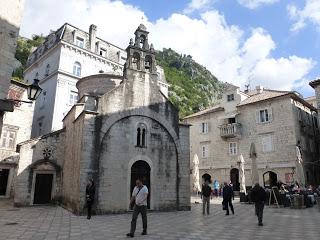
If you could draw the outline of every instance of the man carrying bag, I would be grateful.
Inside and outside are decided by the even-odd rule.
[[[148,188],[144,185],[143,184],[141,179],[137,179],[136,182],[136,186],[133,191],[130,203],[130,207],[134,206],[133,207],[133,213],[132,217],[130,233],[127,234],[127,237],[132,237],[133,239],[136,228],[136,223],[139,213],[141,213],[143,226],[143,230],[142,235],[146,235],[147,233],[147,204],[148,192]]]

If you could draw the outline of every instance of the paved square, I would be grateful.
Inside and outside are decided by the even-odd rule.
[[[320,240],[319,224],[320,222],[320,213],[316,207],[300,210],[265,207],[264,227],[257,227],[257,220],[254,214],[254,210],[253,205],[235,203],[235,215],[225,216],[220,204],[220,200],[211,205],[211,215],[207,216],[202,215],[202,204],[192,204],[192,211],[178,212],[152,212],[148,214],[148,236],[140,236],[141,228],[141,216],[139,216],[136,235],[135,239],[162,239],[173,240],[177,239],[186,240],[233,239],[242,240],[253,239],[258,240],[263,239],[292,240],[296,239],[315,240]],[[45,206],[40,207],[14,208],[6,206],[0,206],[0,240],[28,239],[37,240],[44,239],[48,240],[59,239],[89,239],[100,240],[126,239],[125,235],[129,230],[131,215],[127,214],[93,216],[92,220],[88,220],[83,216],[76,216],[61,207]]]

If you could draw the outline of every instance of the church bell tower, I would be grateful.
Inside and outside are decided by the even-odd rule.
[[[154,44],[149,45],[148,40],[148,35],[149,33],[144,25],[140,24],[138,28],[136,29],[135,34],[135,40],[131,39],[129,45],[126,50],[127,52],[127,59],[125,69],[125,71],[129,69],[152,74],[157,74],[156,69],[155,51],[153,45]]]

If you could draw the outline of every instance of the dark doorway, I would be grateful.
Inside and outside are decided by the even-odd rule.
[[[34,194],[34,204],[47,204],[51,202],[52,184],[53,178],[53,174],[36,174],[36,178]]]
[[[6,194],[8,179],[9,173],[9,169],[0,169],[0,196],[5,196]]]
[[[277,174],[271,171],[269,171],[263,174],[264,187],[271,188],[274,186],[277,186]]]
[[[203,175],[202,174],[202,178],[203,182],[208,181],[209,181],[210,184],[212,182],[211,177],[212,176],[206,173]]]
[[[235,168],[233,168],[232,170],[231,168],[230,175],[230,180],[233,186],[233,190],[236,191],[240,191],[239,173],[239,170]]]
[[[135,183],[138,178],[142,179],[143,180],[143,184],[147,186],[149,193],[147,201],[148,207],[149,210],[150,208],[150,198],[151,194],[150,177],[150,171],[151,171],[150,167],[147,162],[140,160],[139,160],[132,165],[131,170],[131,181],[130,194],[132,194],[132,192],[136,184]]]

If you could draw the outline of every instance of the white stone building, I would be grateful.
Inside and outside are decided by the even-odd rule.
[[[120,76],[123,72],[123,67],[127,56],[125,50],[97,37],[97,26],[91,25],[88,32],[86,32],[66,23],[56,31],[49,34],[44,43],[32,52],[28,59],[27,67],[24,73],[24,78],[27,83],[32,83],[35,78],[40,80],[40,86],[43,90],[41,95],[36,101],[32,132],[33,137],[38,136],[61,129],[63,125],[62,120],[70,109],[78,101],[78,94],[76,86],[77,81],[84,77],[100,73],[114,74]],[[166,92],[168,87],[163,78],[163,82],[159,82],[164,88]]]
[[[4,114],[2,132],[0,136],[0,198],[4,197],[8,198],[13,196],[14,179],[16,175],[16,168],[19,159],[19,155],[16,151],[16,147],[18,143],[30,139],[31,133],[31,127],[33,116],[34,103],[14,102],[14,112],[7,112]],[[28,101],[27,96],[27,87],[25,84],[12,80],[9,88],[8,99],[14,99],[19,100]]]
[[[209,177],[220,182],[229,181],[233,182],[235,190],[239,190],[239,157],[241,153],[245,160],[245,167],[246,185],[251,187],[251,160],[249,156],[251,143],[255,144],[257,155],[257,160],[260,184],[267,186],[273,186],[279,181],[290,183],[301,180],[297,174],[296,163],[296,146],[298,145],[301,149],[304,162],[304,172],[307,183],[319,183],[319,173],[315,164],[319,151],[315,137],[318,133],[316,121],[316,109],[308,103],[296,92],[279,91],[264,89],[261,85],[252,91],[242,92],[239,87],[227,84],[221,102],[217,105],[186,117],[185,122],[191,124],[190,133],[190,162],[197,155],[200,160],[200,176]]]
[[[154,47],[148,43],[148,33],[144,25],[140,25],[135,33],[135,41],[131,40],[126,50],[128,55],[124,69],[124,75],[102,73],[84,77],[77,82],[77,89],[79,93],[79,100],[63,118],[63,129],[19,144],[20,158],[17,176],[14,201],[16,205],[31,205],[57,201],[76,213],[83,213],[85,202],[85,188],[88,178],[94,178],[96,185],[95,209],[98,213],[127,211],[132,190],[138,177],[142,177],[149,189],[148,208],[156,210],[179,210],[190,209],[189,148],[189,125],[179,123],[178,111],[161,91],[159,75],[157,73]]]

